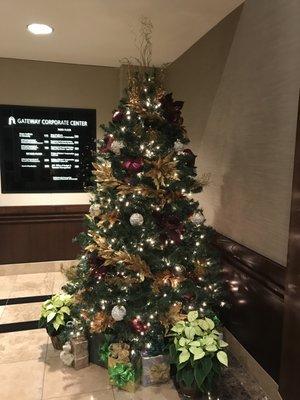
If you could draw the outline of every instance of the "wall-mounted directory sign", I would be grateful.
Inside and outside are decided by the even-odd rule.
[[[91,173],[92,150],[95,150],[96,128],[96,111],[88,109],[76,109],[12,106],[0,106],[1,185],[3,193],[74,192],[81,192],[90,181]]]

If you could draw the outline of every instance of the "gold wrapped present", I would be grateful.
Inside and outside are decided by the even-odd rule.
[[[151,357],[147,356],[142,356],[142,375],[141,379],[142,381],[142,385],[145,386],[153,385],[167,382],[170,378],[170,366],[168,356],[162,355],[161,355]]]

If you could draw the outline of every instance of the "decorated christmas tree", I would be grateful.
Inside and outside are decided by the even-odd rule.
[[[202,210],[198,202],[193,200],[193,194],[201,192],[207,178],[197,178],[195,167],[195,155],[187,146],[189,142],[181,113],[183,102],[173,100],[172,94],[165,91],[163,84],[163,70],[150,67],[151,49],[150,32],[144,30],[140,64],[135,67],[128,65],[128,87],[108,125],[104,127],[104,138],[98,142],[93,172],[92,199],[89,213],[86,217],[87,230],[78,237],[84,251],[78,264],[69,274],[71,278],[65,288],[69,294],[74,295],[78,320],[89,333],[109,333],[113,335],[115,342],[124,342],[139,350],[147,349],[155,355],[163,350],[165,334],[171,325],[182,319],[191,310],[199,310],[200,314],[212,317],[223,304],[219,274],[218,259],[211,243],[212,230],[206,225]]]

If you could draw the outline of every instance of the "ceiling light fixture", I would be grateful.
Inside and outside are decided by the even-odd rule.
[[[53,32],[53,28],[51,26],[44,24],[36,23],[32,23],[27,26],[27,30],[31,33],[37,35],[48,35],[52,33]]]

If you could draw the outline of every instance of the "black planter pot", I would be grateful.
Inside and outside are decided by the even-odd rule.
[[[57,336],[50,336],[52,344],[54,349],[58,350],[62,350],[63,343],[62,342],[60,339],[59,335],[55,335]]]
[[[198,391],[197,387],[195,387],[189,388],[185,386],[180,384],[179,387],[179,391],[183,397],[184,399],[189,400],[187,399],[194,400],[209,400],[209,398],[207,394],[204,394]]]

